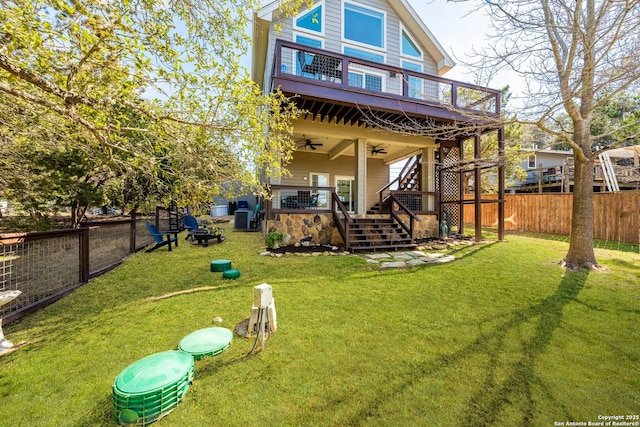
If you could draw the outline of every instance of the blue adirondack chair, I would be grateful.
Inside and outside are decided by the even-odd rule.
[[[163,246],[168,245],[168,250],[172,251],[171,243],[175,243],[176,247],[178,246],[178,241],[177,237],[178,231],[160,232],[155,225],[151,224],[150,222],[146,222],[146,227],[154,239],[156,243],[154,247],[147,249],[146,252],[150,252]],[[172,234],[175,237],[171,237]]]
[[[197,219],[191,215],[184,216],[184,223],[187,233],[185,240],[189,239],[193,242],[194,238],[199,243],[203,243],[203,246],[208,246],[210,240],[215,238],[219,244],[226,239],[222,235],[222,230],[218,228],[212,230],[203,225],[198,224]]]
[[[199,230],[205,230],[205,226],[201,226],[197,221],[195,217],[191,215],[186,215],[183,219],[184,226],[187,230],[187,235],[184,240],[191,238],[193,241],[193,236],[198,233]]]

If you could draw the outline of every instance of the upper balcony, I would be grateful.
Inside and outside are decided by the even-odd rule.
[[[309,112],[314,119],[333,121],[347,125],[369,125],[364,114],[373,111],[380,120],[396,123],[409,120],[429,118],[438,122],[466,122],[478,120],[478,116],[498,117],[500,113],[500,90],[481,87],[401,68],[282,40],[277,40],[272,75],[272,89],[279,87],[287,96],[297,95],[298,107]]]

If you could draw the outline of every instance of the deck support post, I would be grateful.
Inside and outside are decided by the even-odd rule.
[[[482,239],[482,192],[480,159],[482,158],[481,147],[481,136],[479,132],[474,135],[474,191],[475,225],[475,241],[479,243]]]
[[[504,128],[500,127],[498,130],[498,154],[499,158],[498,177],[498,240],[503,241],[505,236],[505,162],[504,139]]]
[[[355,171],[356,173],[355,180],[356,203],[355,214],[366,214],[367,207],[366,205],[367,183],[367,146],[366,139],[359,138],[355,142]]]

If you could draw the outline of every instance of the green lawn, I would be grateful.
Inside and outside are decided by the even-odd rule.
[[[151,253],[137,253],[122,265],[51,306],[4,328],[8,338],[15,342],[26,340],[30,343],[15,353],[0,357],[0,425],[33,426],[81,426],[116,425],[110,389],[119,372],[140,358],[176,347],[184,336],[203,327],[221,326],[231,329],[251,312],[253,287],[264,282],[273,286],[279,328],[261,353],[245,358],[254,341],[236,337],[227,351],[195,362],[195,380],[178,408],[154,425],[163,426],[477,426],[553,426],[555,422],[598,421],[598,415],[640,415],[640,254],[597,248],[598,259],[608,272],[565,272],[557,263],[567,251],[567,242],[520,235],[455,251],[457,259],[450,263],[382,272],[358,257],[260,257],[264,245],[258,234],[226,230],[227,242],[205,248],[182,243],[171,254],[164,248]],[[210,260],[228,258],[243,276],[230,282],[209,271]],[[220,288],[150,302],[150,297],[203,286]]]

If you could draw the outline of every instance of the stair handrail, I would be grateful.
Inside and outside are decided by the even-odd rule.
[[[420,221],[420,218],[401,201],[395,196],[392,192],[389,197],[392,203],[396,202],[401,211],[402,210],[408,214],[410,220],[410,224],[407,228],[407,226],[394,211],[393,209],[390,209],[390,214],[400,225],[404,230],[410,234],[412,241],[415,239],[414,232],[414,221]]]
[[[400,184],[408,174],[410,170],[414,168],[421,158],[421,154],[416,154],[411,161],[407,161],[397,177],[378,190],[375,194],[379,195],[379,203],[381,211],[384,203],[390,197],[390,192],[389,188],[396,182]],[[387,190],[389,190],[387,195]]]
[[[331,194],[332,203],[331,208],[333,214],[334,222],[342,238],[345,245],[345,250],[348,251],[350,247],[348,236],[350,225],[355,221],[351,217],[345,205],[343,204],[338,195],[335,191],[332,191]],[[339,213],[343,214],[344,220],[341,220]]]
[[[419,153],[414,156],[412,161],[406,162],[398,177],[399,179],[399,185],[406,178],[410,171],[414,169],[417,165],[421,159],[421,153]]]
[[[382,208],[383,204],[388,198],[391,192],[390,188],[394,183],[399,182],[400,178],[401,177],[396,177],[396,178],[387,184],[375,193],[379,195],[379,200],[380,212],[382,212]]]

